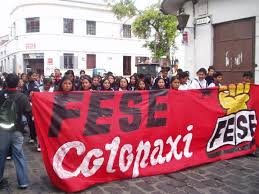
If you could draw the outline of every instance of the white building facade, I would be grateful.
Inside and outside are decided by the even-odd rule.
[[[255,75],[255,83],[259,83],[259,60],[259,0],[172,0],[163,0],[161,4],[161,8],[164,13],[176,15],[179,14],[178,10],[182,8],[182,11],[190,16],[184,32],[187,37],[185,42],[182,46],[184,51],[183,61],[180,61],[181,67],[192,72],[192,77],[201,66],[207,68],[212,65],[216,67],[216,69],[223,72],[226,79],[230,82],[236,82],[240,81],[240,77],[244,71],[252,71]]]
[[[137,71],[135,64],[140,62],[149,57],[151,53],[142,45],[146,42],[131,35],[131,20],[125,23],[118,21],[110,9],[106,4],[100,3],[90,3],[73,0],[24,0],[21,4],[17,5],[10,14],[11,18],[11,23],[9,40],[0,46],[0,71],[5,72],[14,72],[19,73],[31,70],[35,71],[41,74],[50,75],[57,68],[64,72],[69,69],[74,70],[78,75],[80,70],[85,70],[89,75],[94,68],[103,69],[107,71],[111,71],[116,75],[130,75]]]

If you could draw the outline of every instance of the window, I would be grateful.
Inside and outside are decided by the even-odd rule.
[[[96,55],[92,54],[87,54],[87,69],[92,69],[96,68]]]
[[[87,34],[90,35],[96,35],[96,22],[94,21],[87,21]]]
[[[123,56],[123,75],[131,75],[131,56]]]
[[[131,38],[131,25],[128,25],[124,24],[123,27],[123,38]]]
[[[73,33],[73,21],[75,20],[71,19],[64,18],[63,21],[63,25],[64,23],[63,29],[64,33]]]
[[[74,54],[68,53],[64,53],[64,69],[73,69],[74,67]]]
[[[40,32],[40,19],[39,17],[36,17],[32,18],[26,18],[26,32],[29,33],[36,32]]]

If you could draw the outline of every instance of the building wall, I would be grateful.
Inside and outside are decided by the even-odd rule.
[[[150,52],[142,46],[145,41],[132,36],[132,38],[122,38],[122,28],[123,22],[117,20],[112,13],[106,6],[93,4],[77,3],[63,2],[56,0],[51,1],[47,0],[37,0],[37,4],[27,0],[22,6],[17,6],[11,14],[11,22],[13,27],[15,22],[15,28],[9,42],[0,48],[0,50],[6,50],[6,57],[16,55],[17,71],[19,72],[23,70],[23,54],[30,53],[44,53],[44,68],[46,73],[50,73],[53,69],[61,67],[61,58],[64,53],[73,53],[78,59],[78,68],[76,72],[80,69],[86,69],[86,54],[96,54],[96,67],[105,69],[108,71],[112,71],[119,75],[123,75],[123,56],[132,56],[132,73],[136,72],[135,61],[135,56],[141,56],[150,57]],[[26,18],[30,17],[40,17],[40,33],[26,33]],[[67,18],[74,19],[74,34],[69,34],[63,33],[63,18]],[[96,35],[86,35],[86,20],[92,21],[96,21]],[[49,64],[48,59],[52,59],[53,65]],[[125,23],[132,24],[130,20]],[[0,61],[4,58],[0,56]]]
[[[255,47],[255,62],[256,66],[255,71],[255,83],[259,84],[259,17],[258,15],[256,18],[256,28],[255,32],[256,30]],[[259,13],[257,14],[259,15]]]
[[[209,0],[208,3],[208,11],[210,15],[212,15],[213,21],[212,19],[213,24],[221,23],[223,22],[241,19],[244,18],[253,17],[259,15],[258,9],[259,5],[259,1],[257,0],[245,0],[247,1],[241,0]]]
[[[193,6],[190,0],[184,4],[185,13],[190,14],[190,17],[187,26],[188,27],[184,30],[189,32],[189,40],[188,45],[185,45],[185,61],[183,62],[187,68],[191,73],[191,77],[195,76],[195,72],[201,67],[208,67],[213,64],[213,25],[216,24],[236,20],[252,17],[256,17],[255,59],[255,64],[259,64],[259,13],[258,9],[259,5],[259,0],[245,0],[247,1],[239,0],[200,0],[195,6],[195,11],[193,10]],[[207,24],[197,25],[194,31],[194,25],[195,19],[199,18],[209,16],[211,17],[211,23]],[[259,66],[255,70],[255,83],[259,83]],[[193,32],[196,31],[196,33]]]

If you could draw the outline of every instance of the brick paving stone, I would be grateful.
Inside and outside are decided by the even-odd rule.
[[[151,194],[165,194],[160,191],[155,191],[150,193]]]
[[[215,188],[219,187],[223,185],[223,183],[220,183],[214,180],[208,179],[210,180],[207,180],[201,181],[202,185],[203,183],[205,187],[206,186],[210,187]]]
[[[232,187],[228,187],[230,186],[226,187],[223,189],[227,192],[225,193],[232,194],[246,194],[246,192],[242,191],[239,190]]]
[[[192,174],[188,174],[188,178],[189,177],[199,180],[203,180],[205,178],[202,176],[197,174],[191,173]]]
[[[170,179],[171,177],[167,175],[160,175],[158,177],[160,182],[161,181],[166,181]]]
[[[229,171],[230,173],[234,174],[238,174],[240,176],[248,176],[249,175],[254,171],[250,169],[246,169],[242,168],[244,169],[233,169]]]
[[[148,184],[147,184],[144,182],[138,182],[140,183],[136,183],[136,185],[146,191],[152,192],[150,191],[155,191],[155,189],[152,185]]]
[[[186,179],[185,182],[186,182],[188,186],[190,186],[200,189],[204,188],[204,184],[197,180],[189,178],[190,179]]]
[[[188,177],[182,173],[180,172],[174,172],[176,173],[172,173],[165,176],[173,178],[180,181],[182,181],[188,179]]]
[[[247,194],[258,194],[259,192],[259,190],[250,190],[250,192],[249,190]]]
[[[250,175],[246,177],[250,180],[258,180],[259,178],[259,177],[254,175]]]
[[[203,194],[203,192],[200,192],[195,189],[195,188],[188,186],[180,188],[186,193],[197,194]]]
[[[173,194],[186,194],[186,192],[182,191],[177,191],[173,192]]]
[[[124,181],[118,181],[112,182],[115,184],[119,187],[129,187],[129,182],[128,184],[127,180],[122,180]]]
[[[214,189],[210,189],[209,192],[211,194],[222,194],[224,192],[220,191]]]
[[[259,190],[259,180],[254,181],[256,182],[248,182],[247,185],[250,189],[251,188]]]
[[[170,184],[175,187],[177,188],[187,186],[186,182],[174,180],[173,181],[172,179],[168,181],[168,184]]]
[[[158,177],[154,176],[149,176],[151,177],[143,177],[141,178],[145,183],[150,184],[151,184],[155,183],[159,181]]]
[[[123,190],[117,187],[111,187],[107,185],[108,186],[104,188],[105,191],[113,194],[122,194],[123,192]]]
[[[224,176],[224,180],[230,180],[234,182],[245,182],[246,178],[247,177],[238,176],[238,174],[232,174],[230,175],[229,175],[225,177]]]
[[[196,168],[198,169],[194,169],[194,171],[196,174],[205,175],[207,172],[204,170],[200,168]]]
[[[225,176],[226,174],[225,170],[222,169],[218,167],[212,167],[208,170],[211,172],[220,176]]]
[[[249,164],[245,165],[245,167],[251,169],[255,170],[259,170],[259,166],[257,162],[257,165],[256,163],[254,164]]]
[[[130,194],[145,194],[148,192],[144,192],[140,190],[142,189],[135,187],[131,187],[130,190]]]
[[[104,194],[105,193],[102,189],[97,186],[95,186],[86,190],[92,193],[90,194]]]
[[[228,180],[224,182],[227,186],[228,185],[232,186],[237,189],[239,190],[240,189],[246,189],[248,186],[244,184],[240,184],[240,182],[233,182],[232,180]]]
[[[225,181],[223,180],[227,178],[223,177],[222,177],[218,175],[213,174],[209,174],[205,177],[212,179],[216,181],[222,182]]]
[[[168,183],[164,182],[159,182],[161,183],[158,183],[156,187],[160,190],[166,193],[171,193],[169,192],[175,193],[173,192],[177,191],[176,187]]]

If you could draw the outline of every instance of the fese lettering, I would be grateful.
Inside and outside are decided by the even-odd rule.
[[[96,124],[100,119],[104,120],[108,118],[112,118],[114,115],[113,107],[107,108],[102,107],[101,104],[109,101],[114,100],[114,92],[106,92],[101,95],[97,92],[93,92],[90,97],[90,100],[87,118],[85,120],[85,128],[83,134],[85,136],[91,136],[101,134],[105,134],[110,133],[111,123],[105,122],[101,124]],[[49,132],[49,137],[58,137],[59,131],[60,133],[62,123],[67,119],[76,118],[80,118],[80,109],[68,109],[65,107],[69,104],[76,104],[82,102],[84,97],[83,93],[69,93],[67,94],[56,94],[53,108],[53,112]],[[141,103],[143,99],[142,99],[141,93],[134,92],[136,93],[124,93],[121,98],[119,104],[120,105],[119,110],[123,113],[128,115],[132,118],[130,123],[128,118],[118,118],[120,130],[126,132],[134,131],[139,129],[142,119],[142,113],[140,109],[136,107],[129,107],[129,102],[133,102],[134,105]],[[160,97],[166,97],[168,90],[162,90],[160,91],[149,91],[149,102],[147,118],[146,128],[158,127],[162,127],[166,126],[167,118],[165,117],[159,117],[155,116],[156,113],[161,112],[167,112],[167,105],[166,100],[163,104],[162,102],[158,103],[157,100]]]

